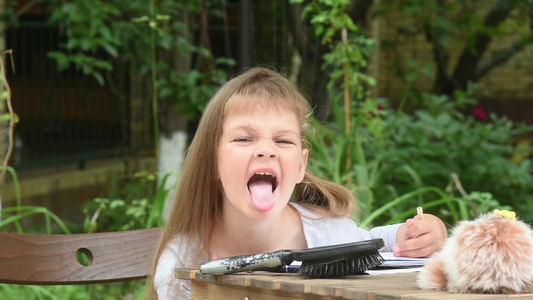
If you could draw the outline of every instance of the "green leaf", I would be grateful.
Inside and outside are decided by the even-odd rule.
[[[137,23],[143,22],[147,22],[151,19],[150,18],[149,16],[141,16],[143,17],[132,18],[133,23],[134,22],[139,22]]]
[[[11,114],[9,113],[4,113],[6,114],[1,114],[0,117],[0,122],[8,121],[11,120]],[[19,122],[19,118],[18,115],[15,114],[14,117],[14,123],[18,123]]]
[[[97,81],[101,86],[105,85],[105,82],[101,74],[100,74],[96,72],[91,72],[92,75]]]
[[[172,18],[168,15],[160,15],[158,14],[155,16],[156,20],[163,21],[167,21],[171,19]]]
[[[118,56],[118,52],[116,48],[113,45],[109,44],[105,43],[107,44],[102,44],[102,46],[106,51],[108,53],[113,57],[117,57]]]
[[[57,62],[59,70],[65,70],[69,67],[70,61],[64,53],[59,51],[52,51],[47,53],[47,56],[53,59]]]

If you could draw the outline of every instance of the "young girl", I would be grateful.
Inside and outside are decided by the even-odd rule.
[[[355,208],[355,198],[349,190],[339,185],[321,179],[305,170],[309,154],[305,134],[311,109],[307,101],[293,84],[280,74],[263,68],[253,68],[228,82],[214,95],[204,113],[185,160],[176,198],[169,218],[164,229],[155,260],[153,284],[150,291],[152,299],[191,299],[190,281],[175,279],[174,270],[180,267],[197,268],[208,261],[229,256],[269,252],[284,249],[298,250],[314,247],[359,241],[379,237],[384,238],[386,251],[394,251],[395,255],[412,256],[426,256],[440,249],[446,238],[446,228],[439,218],[426,213],[422,220],[409,219],[406,223],[375,228],[369,231],[360,228],[349,217]]]

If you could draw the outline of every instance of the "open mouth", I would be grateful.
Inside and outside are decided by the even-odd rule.
[[[258,172],[252,176],[248,182],[248,188],[254,183],[256,183],[260,181],[270,183],[270,184],[272,188],[272,192],[274,192],[278,185],[277,179],[275,175],[275,174],[268,172]]]
[[[251,197],[251,201],[256,209],[260,211],[264,212],[268,211],[273,208],[276,202],[274,192],[278,186],[277,178],[274,173],[268,172],[257,172],[252,176],[248,182],[248,189]]]

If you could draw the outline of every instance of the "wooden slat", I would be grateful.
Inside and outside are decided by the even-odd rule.
[[[369,286],[351,287],[342,289],[342,299],[357,300],[371,300],[375,299],[375,294],[391,290],[399,290],[403,289],[410,290],[417,289],[416,284],[396,283],[389,284],[389,281],[385,284]]]
[[[38,284],[75,284],[120,281],[145,278],[151,271],[151,267],[160,234],[160,228],[115,232],[86,234],[56,234],[52,235],[0,233],[0,282],[9,283]],[[76,258],[76,253],[81,248],[92,257],[92,262],[87,266],[80,264]]]
[[[354,299],[349,296],[349,292],[346,290],[354,290],[358,291],[362,294],[368,295],[384,289],[388,290],[393,289],[393,290],[404,289],[418,289],[415,283],[408,283],[404,280],[393,279],[386,281],[385,285],[383,281],[367,280],[359,280],[356,282],[352,281],[342,282],[335,284],[316,284],[312,286],[311,291],[312,294],[331,296],[341,296],[346,299]]]
[[[411,295],[408,300],[449,300],[453,299],[462,300],[493,300],[508,299],[510,300],[515,299],[519,300],[526,299],[533,300],[533,294],[507,294],[503,295],[499,294],[460,294],[446,293],[442,292],[440,293],[434,292],[436,293],[431,293],[416,295]]]
[[[243,299],[247,297],[252,300],[277,299],[331,299],[368,300],[473,300],[518,299],[533,299],[533,294],[513,295],[458,294],[449,293],[445,291],[427,290],[420,290],[416,284],[417,272],[409,273],[374,275],[364,275],[350,276],[339,279],[308,279],[295,274],[282,274],[262,272],[243,273],[220,276],[205,275],[199,276],[197,270],[193,282],[193,299],[207,300],[212,299]],[[187,274],[175,273],[178,278],[186,279]]]
[[[374,297],[375,300],[410,300],[413,296],[421,295],[429,297],[436,296],[444,296],[449,297],[446,299],[460,299],[453,294],[440,291],[425,290],[415,289],[403,289],[401,288],[396,290],[378,291],[375,292]]]
[[[186,279],[188,280],[195,279],[196,275],[196,270],[194,269],[179,268],[175,270],[175,277],[181,279]]]
[[[246,287],[231,285],[211,284],[206,282],[196,281],[192,281],[192,291],[193,299],[208,300],[233,299],[237,299],[241,300],[245,299],[256,300],[304,300],[302,299],[310,300],[338,300],[338,298],[324,297],[298,293],[289,293],[278,290],[272,290],[256,288],[250,286]]]

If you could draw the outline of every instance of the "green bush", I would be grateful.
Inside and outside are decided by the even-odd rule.
[[[362,215],[356,216],[364,226],[369,226],[401,221],[415,213],[415,207],[422,204],[451,225],[463,219],[468,219],[495,208],[514,208],[520,217],[530,222],[527,205],[532,202],[533,181],[530,173],[531,161],[514,162],[511,158],[516,149],[513,145],[520,136],[533,130],[524,125],[491,115],[489,121],[478,121],[465,112],[477,102],[466,93],[457,93],[455,99],[427,94],[422,96],[421,105],[407,113],[399,107],[395,110],[386,99],[364,101],[353,104],[352,124],[349,135],[344,134],[345,112],[339,103],[334,103],[332,120],[323,124],[315,121],[316,131],[311,134],[312,148],[309,165],[312,170],[320,176],[350,187],[357,196]]]
[[[0,299],[6,299],[42,300],[85,300],[89,299],[108,300],[135,299],[143,299],[141,295],[144,285],[144,281],[131,281],[125,282],[104,284],[84,285],[56,285],[48,286],[26,285],[0,284]]]
[[[156,176],[148,172],[139,172],[131,176],[120,178],[110,175],[109,198],[98,198],[86,204],[85,212],[88,217],[83,228],[74,228],[74,232],[92,232],[97,230],[110,231],[127,230],[161,226],[163,222],[162,213],[167,192],[164,186],[169,175],[164,176],[158,186]],[[139,280],[104,284],[80,285],[55,285],[51,286],[0,284],[0,299],[55,300],[98,299],[102,300],[133,299],[143,299],[142,295],[145,285],[145,280]],[[0,207],[0,231],[8,231],[15,230],[19,233],[24,233],[29,230],[23,227],[20,221],[24,218],[39,214],[44,216],[45,223],[44,230],[47,234],[56,233],[55,228],[59,228],[62,232],[69,235],[70,231],[61,219],[45,207],[23,205],[16,173],[12,167],[6,167],[11,174],[17,193],[16,205],[12,207]],[[91,211],[92,217],[88,216]]]
[[[84,206],[85,219],[84,226],[84,231],[88,232],[105,231],[103,232],[129,230],[156,227],[163,225],[163,213],[164,205],[168,191],[165,187],[165,183],[170,174],[163,176],[158,184],[158,177],[154,174],[146,171],[136,172],[133,176],[127,175],[121,177],[111,176],[109,182],[107,196],[96,198],[88,202]]]
[[[503,204],[514,207],[522,218],[528,218],[527,210],[522,210],[522,203],[532,203],[533,179],[530,173],[531,161],[527,160],[517,163],[511,159],[516,150],[514,146],[518,138],[531,129],[522,124],[516,124],[510,120],[490,114],[488,121],[479,121],[464,111],[473,104],[464,98],[450,99],[446,97],[431,95],[423,95],[425,107],[415,110],[411,115],[400,111],[391,129],[391,137],[384,149],[388,171],[384,173],[384,180],[405,192],[410,188],[403,179],[406,175],[400,166],[407,165],[410,169],[415,170],[423,185],[439,187],[450,191],[456,184],[452,175],[457,177],[466,191],[488,192]],[[380,194],[382,200],[387,195]],[[460,93],[459,97],[466,97]]]
[[[404,97],[398,107],[391,106],[388,99],[371,99],[368,87],[376,82],[366,73],[367,57],[372,50],[373,41],[357,26],[348,13],[350,1],[314,1],[292,0],[289,2],[303,4],[302,19],[309,22],[312,33],[330,49],[323,57],[323,68],[329,78],[328,95],[332,102],[330,119],[323,122],[315,121],[316,131],[309,134],[312,148],[309,167],[319,176],[349,187],[357,195],[362,214],[354,216],[365,227],[400,221],[415,213],[416,206],[423,205],[451,225],[463,219],[471,218],[492,208],[512,206],[521,218],[530,218],[533,183],[530,172],[531,161],[512,162],[515,138],[533,129],[492,115],[488,122],[479,122],[465,112],[478,101],[472,97],[475,85],[468,85],[465,91],[457,91],[453,97],[427,94],[420,95],[411,91],[415,77],[408,78]],[[404,104],[408,101],[416,106],[408,111],[404,111]]]

